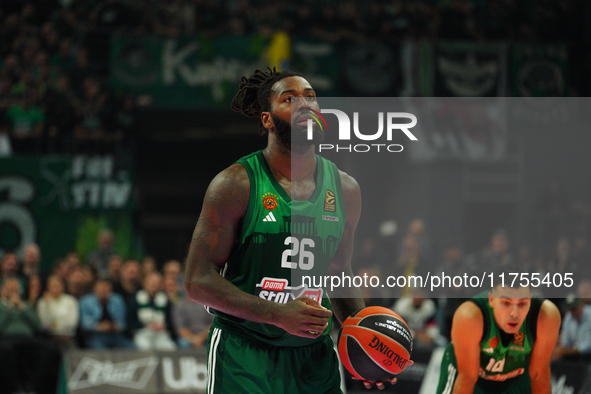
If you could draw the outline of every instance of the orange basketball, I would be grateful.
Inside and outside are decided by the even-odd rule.
[[[387,381],[402,371],[410,360],[413,344],[411,332],[405,321],[397,314],[388,308],[380,307],[368,307],[358,311],[347,318],[341,328],[338,341],[338,351],[341,361],[347,370],[356,378],[369,381]]]

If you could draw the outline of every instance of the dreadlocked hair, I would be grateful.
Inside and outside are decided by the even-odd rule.
[[[232,110],[243,114],[248,117],[260,117],[261,113],[266,111],[270,111],[270,97],[271,89],[275,83],[287,77],[298,76],[302,76],[300,73],[288,70],[277,72],[275,66],[273,69],[269,68],[267,72],[258,68],[250,77],[242,76],[241,78],[238,91],[232,100],[231,105]],[[266,130],[261,122],[259,126],[261,134],[265,134]]]

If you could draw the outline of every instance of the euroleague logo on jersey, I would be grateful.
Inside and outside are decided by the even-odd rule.
[[[263,204],[264,208],[270,211],[274,210],[277,206],[277,197],[275,194],[269,193],[265,193],[263,196]]]
[[[325,199],[324,210],[327,211],[332,212],[336,212],[336,200],[335,193],[330,190],[327,190],[325,195]]]
[[[489,345],[489,347],[494,348],[498,345],[499,341],[499,339],[498,337],[494,337],[490,340]]]

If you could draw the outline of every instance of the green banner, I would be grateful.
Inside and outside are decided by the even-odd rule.
[[[68,252],[77,251],[83,258],[97,246],[97,235],[100,230],[108,228],[115,233],[115,250],[124,257],[138,257],[139,250],[133,218],[135,203],[133,188],[133,173],[128,169],[118,168],[112,156],[45,156],[41,157],[27,156],[18,156],[7,159],[0,159],[0,255],[10,250],[15,251],[21,256],[25,246],[32,242],[39,244],[42,252],[42,269],[48,273],[54,264]]]
[[[568,95],[568,50],[565,44],[532,44],[516,43],[511,46],[510,88],[512,97],[563,97]]]
[[[152,105],[164,108],[229,108],[230,101],[236,91],[241,75],[249,75],[257,68],[263,68],[267,66],[265,51],[269,40],[257,36],[247,37],[223,37],[211,39],[194,36],[187,36],[170,39],[153,36],[124,36],[114,38],[111,45],[110,68],[110,80],[112,88],[119,93],[130,92],[152,96]]]
[[[271,39],[257,36],[205,38],[197,36],[186,36],[175,38],[165,38],[154,36],[130,36],[114,37],[111,44],[110,63],[110,86],[119,94],[127,92],[149,96],[153,106],[163,108],[186,109],[228,109],[232,98],[236,92],[241,75],[251,75],[257,67],[263,69],[274,64],[279,67],[290,67],[305,74],[317,91],[318,95],[327,96],[337,96],[338,77],[339,73],[337,51],[333,44],[312,40],[296,38],[292,40],[284,34],[278,34]]]
[[[434,46],[434,93],[436,97],[487,97],[504,96],[506,84],[506,45],[502,43],[481,43],[469,41],[439,41]]]

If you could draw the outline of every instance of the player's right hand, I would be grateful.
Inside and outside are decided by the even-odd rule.
[[[293,335],[310,338],[316,338],[320,336],[328,326],[329,320],[332,312],[322,306],[317,302],[307,297],[300,297],[285,304],[281,304],[275,325],[283,329]]]

